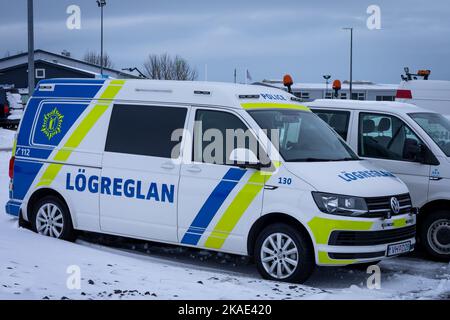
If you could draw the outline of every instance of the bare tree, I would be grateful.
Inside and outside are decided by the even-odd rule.
[[[181,57],[177,55],[175,57],[171,57],[169,54],[165,53],[160,55],[150,54],[147,59],[144,63],[144,73],[149,79],[170,80],[196,80],[198,75],[195,68],[191,67],[187,61]]]
[[[96,65],[100,66],[101,64],[102,58],[101,60],[101,55],[93,51],[89,51],[84,55],[83,60],[86,62]],[[110,57],[107,53],[103,53],[103,67],[106,68],[112,68],[114,65]]]

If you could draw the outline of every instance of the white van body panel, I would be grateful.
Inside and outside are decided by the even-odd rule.
[[[380,181],[387,182],[392,186],[390,191],[394,194],[401,194],[408,193],[408,189],[405,185],[398,177],[391,175],[387,172],[379,169],[368,161],[344,161],[338,166],[331,166],[325,162],[317,163],[286,163],[286,168],[298,177],[302,177],[305,181],[310,181],[316,190],[326,190],[330,193],[352,195],[363,197],[368,197],[385,192],[385,185]],[[375,179],[380,182],[371,186],[370,190],[365,188],[366,183],[375,177],[376,173],[380,176]],[[321,173],[319,177],[317,175],[318,171]]]
[[[438,80],[411,80],[409,81],[401,81],[399,88],[401,90],[411,90],[412,99],[396,99],[397,102],[410,103],[441,114],[450,117],[450,81]]]

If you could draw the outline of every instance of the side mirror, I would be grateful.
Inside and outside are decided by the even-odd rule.
[[[418,144],[417,140],[411,139],[406,139],[405,142],[404,150],[403,154],[406,159],[416,160],[414,161],[422,162],[424,158],[424,154],[422,145]]]
[[[256,156],[253,151],[250,150],[245,148],[235,148],[230,154],[229,159],[230,163],[231,163],[238,166],[242,168],[249,168],[259,170],[262,168],[269,167],[272,165],[270,163],[266,165],[266,164],[261,163]]]
[[[405,145],[404,154],[406,158],[411,159],[418,162],[423,164],[434,165],[439,165],[439,161],[433,154],[426,145],[422,144],[418,144],[416,140],[411,139],[407,139]]]

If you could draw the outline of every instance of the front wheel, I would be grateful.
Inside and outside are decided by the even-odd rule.
[[[65,240],[72,241],[75,239],[75,233],[67,206],[58,198],[54,196],[47,196],[35,202],[37,203],[33,206],[32,219],[31,219],[33,230],[38,233],[47,236]]]
[[[258,270],[263,278],[277,281],[301,283],[307,280],[313,271],[315,266],[314,257],[314,252],[309,242],[307,237],[303,232],[285,224],[274,224],[268,226],[261,232],[256,241],[255,250],[255,258]]]
[[[450,261],[450,211],[440,210],[431,213],[426,216],[425,217],[420,228],[420,239],[423,246],[429,255],[437,260],[446,261]]]

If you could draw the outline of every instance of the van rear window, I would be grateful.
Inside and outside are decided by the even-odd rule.
[[[170,107],[150,106],[134,105],[116,104],[113,108],[106,143],[104,151],[157,157],[170,158],[174,155],[178,158],[178,154],[172,154],[172,150],[178,145],[180,141],[172,141],[172,134],[175,130],[184,128],[187,111],[187,108],[177,107]]]

